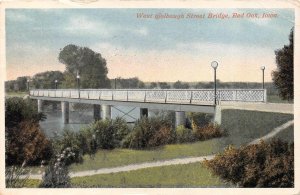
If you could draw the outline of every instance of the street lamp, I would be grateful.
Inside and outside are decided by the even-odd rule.
[[[30,92],[30,88],[29,83],[30,85],[30,79],[27,79],[27,90],[29,94]]]
[[[216,70],[218,66],[218,62],[217,61],[213,61],[212,63],[211,61],[211,66],[214,70],[214,105],[218,104],[217,103],[217,94],[216,87],[217,89],[216,82]]]
[[[76,77],[77,81],[78,95],[80,99],[80,76],[78,71],[77,70],[77,74]]]
[[[262,87],[264,90],[264,74],[265,66],[261,66],[262,74]]]
[[[58,80],[55,80],[55,88],[57,91],[57,88]]]

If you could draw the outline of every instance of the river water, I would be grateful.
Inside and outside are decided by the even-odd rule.
[[[79,110],[70,110],[69,124],[64,124],[62,120],[62,113],[58,105],[57,110],[52,109],[52,107],[48,106],[43,110],[47,117],[46,121],[41,121],[40,124],[43,131],[47,137],[53,137],[55,133],[62,133],[64,129],[68,129],[72,131],[78,131],[82,128],[87,126],[94,121],[93,114],[93,108],[87,108]],[[136,120],[140,118],[140,109],[135,107],[113,106],[111,112],[112,119],[115,119],[117,117],[121,117],[127,121],[128,123],[132,123],[136,121]]]

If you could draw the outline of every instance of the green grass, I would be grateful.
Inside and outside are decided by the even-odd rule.
[[[272,103],[287,103],[292,104],[293,102],[294,101],[283,100],[277,95],[267,95],[267,102]]]
[[[6,92],[5,95],[7,97],[25,97],[23,96],[28,95],[28,92]]]
[[[84,162],[81,164],[74,164],[70,166],[70,171],[77,171],[92,170],[126,165],[147,162],[177,158],[208,155],[220,152],[229,144],[239,146],[250,142],[269,133],[274,128],[292,119],[294,115],[288,114],[273,113],[239,110],[222,110],[222,123],[221,127],[227,130],[229,135],[225,137],[191,143],[166,145],[158,148],[145,150],[118,149],[110,150],[98,150],[94,157],[92,158],[88,155],[84,155]],[[37,173],[40,168],[38,167],[32,167],[31,169],[33,173]]]
[[[216,176],[212,175],[208,169],[204,167],[201,163],[190,163],[192,164],[178,165],[174,165],[141,169],[133,171],[108,174],[95,175],[91,176],[71,178],[71,182],[73,187],[127,187],[125,188],[134,187],[229,187],[231,186],[223,182]]]
[[[42,180],[34,179],[28,179],[27,181],[26,179],[25,186],[23,187],[30,188],[37,188],[39,185],[41,181]]]
[[[121,166],[131,164],[144,162],[149,161],[154,161],[167,159],[180,158],[192,156],[200,156],[212,154],[218,151],[216,147],[215,147],[219,139],[213,139],[207,141],[185,144],[176,144],[168,145],[158,148],[151,150],[137,150],[125,149],[103,150],[99,150],[96,154],[93,159],[88,155],[84,155],[84,163],[80,164],[74,164],[70,166],[70,171],[77,171],[93,169],[97,169],[106,167],[110,167]]]
[[[272,138],[276,139],[277,139],[277,138],[290,143],[293,142],[294,142],[294,125],[291,126],[283,130],[277,134]]]
[[[267,112],[263,112],[240,110],[222,110],[222,123],[221,128],[228,130],[229,136],[220,139],[218,143],[220,149],[230,144],[232,145],[239,146],[243,144],[248,143],[256,139],[265,135],[275,128],[279,126],[288,121],[293,119],[293,115],[291,114],[271,113]]]

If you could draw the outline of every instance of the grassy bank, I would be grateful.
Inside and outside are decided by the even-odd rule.
[[[5,96],[8,97],[23,97],[29,94],[27,93],[29,92],[5,92]]]
[[[127,187],[125,188],[134,187],[199,187],[229,187],[229,185],[223,182],[217,177],[211,174],[209,170],[204,167],[201,163],[190,163],[192,164],[179,165],[175,165],[159,167],[149,168],[133,171],[98,175],[83,177],[71,178],[72,186],[77,187]]]
[[[294,101],[283,100],[277,95],[267,95],[267,102],[270,103],[287,103],[292,104],[293,102]]]
[[[205,141],[199,141],[194,143],[176,144],[168,145],[152,149],[144,150],[121,149],[107,150],[98,150],[94,156],[85,155],[83,164],[74,164],[70,166],[70,171],[77,171],[92,170],[111,167],[121,166],[138,163],[162,160],[195,156],[200,156],[213,154],[222,151],[226,146],[230,144],[238,146],[251,142],[253,140],[263,136],[270,132],[274,128],[292,119],[293,115],[288,114],[272,113],[238,110],[224,110],[222,113],[222,123],[221,127],[227,130],[228,136],[220,138],[217,138]],[[37,173],[40,168],[34,167],[33,172]]]

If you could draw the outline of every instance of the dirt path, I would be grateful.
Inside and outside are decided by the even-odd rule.
[[[96,170],[91,170],[75,172],[70,172],[70,177],[77,177],[90,176],[100,174],[116,173],[121,172],[130,171],[147,168],[163,166],[182,164],[186,164],[203,161],[205,159],[209,160],[213,158],[214,158],[215,155],[207,155],[209,156],[192,157],[184,158],[180,158],[168,160],[152,162],[147,162],[138,164],[134,164],[123,166],[108,168],[103,168]],[[270,138],[274,136],[280,132],[293,124],[294,122],[295,121],[291,120],[278,127],[274,129],[269,133],[268,134],[249,143],[249,145],[258,143],[261,140],[265,140]],[[28,177],[31,179],[37,179],[41,180],[43,175],[39,174],[35,174]]]

